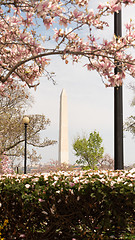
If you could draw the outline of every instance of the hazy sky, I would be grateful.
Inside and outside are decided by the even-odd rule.
[[[51,120],[51,125],[44,131],[43,136],[52,139],[59,140],[59,116],[60,94],[63,88],[64,88],[67,94],[68,102],[68,109],[69,155],[70,163],[75,163],[76,158],[73,151],[72,144],[75,137],[84,133],[87,135],[94,130],[98,131],[103,139],[103,145],[106,153],[110,154],[113,158],[114,152],[114,108],[113,104],[114,98],[114,88],[106,88],[98,74],[94,71],[88,72],[83,66],[83,62],[78,64],[72,65],[72,63],[66,64],[59,58],[54,57],[52,63],[48,68],[56,73],[55,81],[58,83],[54,86],[51,81],[46,80],[43,76],[41,79],[41,83],[36,92],[32,91],[35,101],[34,106],[26,113],[31,114],[43,114]],[[123,107],[124,121],[131,115],[135,115],[134,107],[130,107],[133,97],[133,92],[128,88],[128,84],[134,80],[127,76],[123,88]],[[124,133],[124,165],[135,163],[135,140],[130,133]],[[52,160],[58,160],[58,144],[47,147],[37,152],[42,154],[42,162],[46,163]],[[135,5],[127,9],[123,9],[123,23],[128,22],[131,17],[134,19]],[[108,32],[106,32],[106,36],[111,37],[113,33],[113,15],[110,19],[111,25]],[[130,10],[130,16],[128,15]]]

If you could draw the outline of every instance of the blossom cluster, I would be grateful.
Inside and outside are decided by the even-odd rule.
[[[2,172],[5,174],[13,174],[13,171],[11,165],[12,161],[4,154],[1,156],[0,157],[0,161],[1,159],[0,164],[1,162]]]
[[[121,85],[126,73],[126,72],[135,78],[135,60],[132,54],[126,53],[129,48],[134,48],[135,44],[135,26],[133,21],[126,25],[127,31],[125,37],[116,37],[115,35],[111,41],[96,39],[94,29],[103,31],[105,26],[109,26],[108,22],[102,20],[103,17],[118,11],[121,9],[122,4],[127,5],[134,4],[135,0],[111,0],[105,3],[97,5],[97,12],[89,8],[89,0],[79,0],[65,1],[55,0],[31,1],[17,0],[15,1],[10,1],[10,5],[7,1],[2,2],[0,8],[0,26],[1,30],[0,39],[0,45],[1,49],[0,58],[0,91],[3,95],[5,85],[12,85],[14,79],[20,80],[30,87],[36,87],[39,83],[39,78],[43,73],[46,68],[51,61],[48,57],[54,55],[60,55],[65,62],[68,63],[68,55],[72,56],[73,62],[78,62],[81,57],[85,57],[88,62],[85,66],[86,66],[88,70],[96,70],[105,80],[107,86],[117,86]],[[46,35],[44,36],[37,30],[37,26],[41,24],[41,20],[46,28]],[[114,73],[114,68],[116,65],[120,69],[116,76]],[[54,39],[53,48],[50,49],[49,41]],[[87,28],[87,35],[82,39],[82,34]],[[52,31],[54,31],[54,37],[52,32]]]
[[[110,0],[109,2],[101,3],[98,5],[98,9],[100,9],[100,11],[107,10],[107,12],[113,13],[114,12],[118,12],[120,9],[121,11],[122,3],[126,5],[130,4],[134,4],[135,2],[135,0],[127,0],[129,1],[125,0]]]
[[[35,184],[39,181],[40,177],[43,177],[45,181],[54,186],[57,186],[63,182],[67,187],[71,187],[71,188],[76,185],[74,184],[79,184],[79,188],[81,189],[81,185],[88,184],[89,181],[94,182],[97,180],[103,183],[113,187],[115,184],[120,183],[128,184],[130,179],[130,185],[134,187],[135,175],[135,168],[134,168],[130,170],[119,170],[115,171],[111,170],[101,170],[103,171],[97,170],[90,170],[76,171],[78,170],[72,171],[62,171],[56,172],[29,174],[21,174],[23,175],[15,174],[10,174],[2,175],[1,174],[0,179],[3,180],[7,178],[13,179],[18,182],[25,181],[23,180],[28,179],[32,180],[30,184],[30,182],[25,185],[26,189],[30,188],[31,186]]]

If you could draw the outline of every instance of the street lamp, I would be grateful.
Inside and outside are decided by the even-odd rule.
[[[123,103],[122,90],[122,86],[116,87],[118,86],[114,87],[114,168],[115,170],[124,168],[123,157]],[[117,36],[115,37],[120,37],[122,36],[121,17],[121,11],[117,12],[114,13],[114,34]],[[115,68],[115,74],[117,74],[120,70],[120,63],[117,63],[117,65]]]
[[[24,174],[26,174],[26,168],[27,154],[27,126],[29,123],[29,118],[28,117],[24,117],[23,120],[23,121],[25,128],[25,143],[24,156]]]

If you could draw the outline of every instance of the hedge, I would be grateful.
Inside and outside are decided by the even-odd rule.
[[[65,240],[110,239],[135,239],[135,229],[134,225],[135,217],[135,169],[130,171],[86,171],[76,172],[78,171],[51,173],[47,174],[45,173],[33,175],[2,175],[0,181],[0,239],[8,240],[12,239],[33,240],[56,240]]]

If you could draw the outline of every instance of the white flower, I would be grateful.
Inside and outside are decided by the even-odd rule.
[[[30,187],[30,184],[26,184],[25,187],[28,188]]]
[[[56,210],[54,203],[51,209],[50,207],[50,210],[53,215],[55,212],[55,208]]]
[[[45,211],[42,211],[43,214],[47,215],[49,214]]]
[[[57,181],[58,179],[58,177],[56,176],[54,176],[54,180]]]
[[[38,182],[39,178],[35,178],[34,177],[33,182]]]

